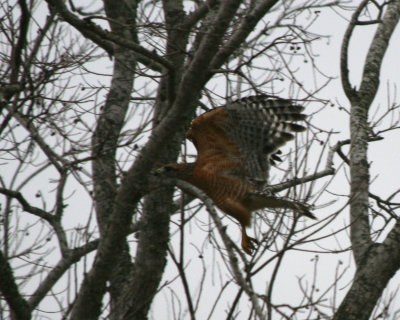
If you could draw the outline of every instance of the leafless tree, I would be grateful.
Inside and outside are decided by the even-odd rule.
[[[350,236],[356,268],[355,276],[350,289],[335,315],[334,319],[368,319],[382,293],[389,281],[399,269],[400,227],[398,219],[399,200],[398,196],[399,190],[393,192],[387,197],[370,193],[370,168],[367,157],[368,144],[380,137],[385,132],[398,129],[398,119],[394,118],[394,122],[385,130],[378,127],[384,117],[399,107],[394,102],[378,121],[369,122],[369,112],[380,85],[380,75],[382,63],[394,30],[400,18],[400,1],[391,1],[381,4],[374,2],[362,1],[352,17],[343,40],[341,55],[341,75],[342,85],[350,105],[350,146],[348,163],[350,170]],[[351,86],[349,78],[349,43],[356,27],[361,27],[367,24],[378,24],[366,57],[361,82],[356,86]],[[375,18],[363,20],[362,16],[367,10],[373,10],[377,11]],[[377,232],[375,219],[379,215],[386,222]],[[379,235],[384,233],[384,237],[377,241],[376,231]],[[377,204],[371,208],[369,204],[371,199]]]
[[[399,191],[395,190],[386,196],[369,191],[369,166],[366,156],[368,144],[377,142],[398,129],[398,104],[388,103],[387,108],[371,106],[379,85],[379,71],[400,13],[399,1],[363,1],[355,8],[338,2],[321,0],[299,1],[159,1],[107,0],[101,2],[48,0],[42,1],[8,0],[1,3],[0,155],[1,233],[0,267],[1,317],[17,319],[100,319],[170,319],[369,319],[388,319],[393,313],[395,290],[386,298],[381,295],[400,265],[396,243],[400,240],[397,218]],[[193,147],[183,139],[194,116],[226,101],[254,94],[265,94],[293,99],[307,107],[309,129],[283,150],[283,162],[272,169],[268,191],[312,204],[319,221],[309,221],[289,211],[263,210],[255,215],[252,229],[260,244],[252,256],[246,256],[237,244],[238,233],[234,221],[217,213],[211,200],[199,190],[183,182],[154,177],[151,172],[162,164],[195,158]],[[332,14],[353,14],[343,41],[341,56],[341,79],[350,107],[334,106],[335,97],[324,97],[324,90],[332,79],[319,70],[315,45],[325,36],[315,32],[313,26],[324,12]],[[367,56],[361,83],[356,90],[349,81],[349,43],[356,29],[377,25]],[[348,109],[351,135],[338,140],[336,131],[318,125],[318,116],[344,114]],[[336,179],[350,184],[350,195],[334,186]],[[332,265],[327,271],[321,266],[323,256],[334,256]],[[372,120],[367,121],[370,108],[378,109]],[[352,253],[355,263],[342,261]],[[285,280],[290,273],[292,282],[288,288]],[[345,218],[349,206],[350,221]]]

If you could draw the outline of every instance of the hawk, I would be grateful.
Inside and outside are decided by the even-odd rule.
[[[252,212],[263,208],[284,208],[294,210],[300,214],[315,219],[314,215],[309,210],[306,204],[277,197],[263,193],[263,187],[267,181],[270,165],[279,160],[279,149],[288,141],[294,139],[294,133],[303,131],[307,128],[295,122],[304,121],[307,115],[302,114],[304,107],[293,104],[290,100],[271,98],[267,96],[259,95],[244,98],[231,102],[207,112],[195,118],[186,134],[187,138],[193,143],[197,150],[197,161],[190,163],[168,164],[156,170],[155,174],[183,180],[204,191],[213,201],[218,208],[230,216],[238,220],[242,228],[242,235],[241,246],[246,253],[251,255],[257,241],[246,234],[246,227],[250,226]]]

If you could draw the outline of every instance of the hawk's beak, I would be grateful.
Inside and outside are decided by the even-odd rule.
[[[153,175],[156,176],[160,176],[164,171],[164,167],[161,167],[152,172]]]

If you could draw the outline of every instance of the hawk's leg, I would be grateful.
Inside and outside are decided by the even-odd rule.
[[[255,193],[248,193],[242,204],[250,211],[255,211],[264,208],[278,208],[291,209],[297,212],[298,214],[306,216],[312,219],[316,219],[316,217],[310,212],[309,208],[310,208],[307,204],[300,202],[268,195],[261,194]]]
[[[218,202],[218,207],[224,212],[238,220],[241,225],[242,229],[242,238],[241,245],[243,249],[247,254],[251,255],[252,251],[255,249],[255,245],[258,243],[256,239],[248,236],[246,232],[246,226],[250,226],[251,218],[251,212],[240,203],[230,198],[226,198],[226,199],[219,203]]]

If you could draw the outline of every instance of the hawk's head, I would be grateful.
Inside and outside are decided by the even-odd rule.
[[[195,165],[195,163],[180,163],[178,164],[168,164],[161,167],[154,171],[153,174],[156,176],[160,176],[160,177],[164,176],[170,178],[174,178],[183,180],[188,181],[190,181],[192,176]]]
[[[163,166],[154,171],[153,174],[156,176],[166,176],[172,178],[177,178],[175,175],[177,174],[179,170],[176,166],[176,164],[169,164],[164,166]]]

